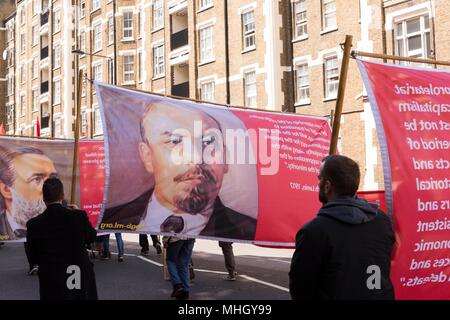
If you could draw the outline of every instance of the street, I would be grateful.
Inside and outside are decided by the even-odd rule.
[[[196,277],[192,284],[190,296],[190,300],[285,300],[290,299],[288,288],[288,274],[293,250],[285,249],[270,249],[244,244],[233,244],[238,275],[236,282],[230,282],[222,279],[226,274],[222,253],[217,241],[197,240],[194,249],[193,258]],[[140,247],[138,243],[138,236],[133,234],[124,234],[125,248],[125,259],[124,263],[118,263],[116,252],[116,242],[113,235],[110,240],[112,255],[111,260],[93,260],[96,276],[99,299],[104,300],[169,300],[172,289],[171,282],[163,279],[162,264],[162,255],[157,255],[153,247],[150,248],[150,256],[140,256]],[[32,300],[39,299],[39,290],[38,277],[27,275],[28,267],[22,243],[6,243],[0,250],[0,300]]]

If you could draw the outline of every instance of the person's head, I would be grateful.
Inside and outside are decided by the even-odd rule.
[[[319,180],[319,200],[324,204],[325,204],[333,200],[337,197],[344,196],[354,196],[357,192],[360,181],[360,173],[358,164],[348,157],[340,155],[331,155],[324,158],[320,167]]]
[[[45,203],[45,204],[58,203],[62,203],[64,199],[64,190],[62,182],[58,178],[54,177],[53,177],[46,180],[43,185],[43,199]]]
[[[139,145],[140,156],[146,170],[154,176],[155,180],[154,193],[160,203],[174,212],[196,214],[213,204],[221,188],[224,176],[228,170],[226,162],[226,152],[220,125],[216,120],[206,113],[199,110],[165,102],[157,102],[147,106],[141,121],[141,136],[142,140]],[[204,159],[206,154],[209,159]]]
[[[58,175],[53,163],[40,149],[32,147],[21,147],[14,150],[10,150],[0,145],[0,202],[1,210],[6,210],[11,216],[15,222],[24,227],[27,221],[43,212],[46,208],[42,198],[42,187],[45,180],[50,177]]]

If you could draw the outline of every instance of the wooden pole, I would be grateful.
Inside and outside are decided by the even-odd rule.
[[[383,59],[401,61],[430,64],[441,65],[450,66],[450,62],[446,61],[435,60],[429,59],[414,58],[398,56],[382,54],[370,53],[368,52],[352,51],[352,57],[356,58],[357,56]]]
[[[349,62],[351,55],[352,39],[354,38],[350,35],[346,35],[344,47],[344,53],[340,72],[339,83],[336,105],[333,123],[332,128],[332,134],[330,147],[329,154],[336,154],[337,150],[337,144],[339,135],[340,125],[340,121],[342,113],[345,93]]]
[[[77,99],[76,103],[75,126],[75,137],[73,155],[72,179],[71,188],[71,194],[70,203],[74,205],[76,190],[77,173],[78,161],[78,148],[80,136],[80,124],[81,102],[81,97],[83,78],[83,70],[79,70],[78,76]]]

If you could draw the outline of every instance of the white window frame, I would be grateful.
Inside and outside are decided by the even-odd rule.
[[[92,0],[92,12],[96,10],[100,9],[101,5],[101,4],[100,0]]]
[[[108,16],[108,45],[110,45],[114,43],[114,17],[112,14]]]
[[[214,6],[214,1],[212,0],[198,0],[199,4],[198,2],[199,11],[205,10]]]
[[[80,135],[83,137],[87,136],[88,130],[87,112],[88,111],[84,108],[82,108],[81,111],[80,132]]]
[[[57,80],[53,80],[53,88],[52,93],[53,91],[52,99],[52,103],[53,105],[57,105],[61,104],[61,79],[55,79]],[[57,94],[58,92],[59,89],[59,94]]]
[[[86,0],[80,0],[79,13],[80,11],[79,17],[80,19],[85,17],[86,13]]]
[[[138,57],[138,82],[141,83],[143,82],[144,72],[144,67],[143,56],[142,51],[138,51],[137,55]]]
[[[61,121],[61,117],[60,116],[56,116],[55,118],[54,116],[54,137],[57,138],[61,137],[62,135]]]
[[[123,12],[123,26],[122,39],[125,40],[133,40],[134,31],[133,28],[134,19],[134,15],[132,10],[130,11],[128,10]],[[129,15],[131,15],[131,19],[127,19],[125,17]],[[130,20],[131,20],[131,25],[127,26],[125,25],[130,23]]]
[[[22,117],[26,115],[26,96],[23,92],[21,95],[20,93],[20,116]]]
[[[82,72],[83,77],[82,80],[81,97],[86,97],[87,89],[87,81],[85,75],[86,72],[85,69],[80,69],[84,72]]]
[[[99,21],[95,23],[93,27],[93,42],[94,53],[99,51],[102,50],[102,25],[101,21]],[[99,29],[99,33],[98,31]]]
[[[164,26],[164,0],[154,0],[153,3],[152,13],[153,21],[153,31],[158,30],[163,28]]]
[[[295,78],[296,86],[296,104],[300,105],[305,104],[310,104],[310,90],[309,71],[309,67],[308,62],[301,62],[296,64],[295,68],[296,72],[296,80]]]
[[[205,80],[200,83],[200,87],[201,99],[203,101],[210,102],[214,102],[215,100],[215,81],[213,80]]]
[[[164,53],[165,51],[164,44],[158,44],[153,47],[153,78],[157,78],[161,77],[165,75],[165,60]],[[156,54],[159,53],[159,55]]]
[[[338,54],[331,55],[324,57],[323,61],[324,71],[324,79],[325,99],[328,100],[336,99],[337,97],[339,82],[339,61],[338,56]],[[336,64],[332,68],[328,69],[327,61],[335,60]],[[336,89],[332,91],[330,90],[331,86]]]
[[[242,32],[242,42],[243,50],[244,52],[252,50],[256,48],[256,26],[255,11],[256,10],[253,9],[242,12],[241,16]],[[247,20],[246,22],[246,17],[251,14],[253,15],[253,21],[251,20]],[[253,44],[251,44],[247,45],[247,42],[253,42]],[[253,24],[253,28],[249,28],[252,26]],[[252,40],[249,39],[254,39]]]
[[[26,43],[25,33],[21,33],[20,36],[20,50],[21,54],[25,53]]]
[[[115,71],[114,63],[114,59],[110,58],[109,60],[108,58],[108,79],[110,84],[115,84],[115,76],[114,69]]]
[[[415,16],[410,17],[400,20],[395,21],[394,26],[394,46],[396,55],[417,58],[430,59],[431,57],[430,51],[432,50],[431,45],[432,43],[431,36],[430,17],[428,13],[422,13]],[[420,49],[409,50],[409,39],[420,36],[420,41],[421,45]],[[414,32],[408,33],[407,27],[408,23],[412,21],[419,19],[419,30]],[[408,62],[399,62],[402,64],[411,64]],[[402,34],[399,34],[399,27],[401,27]],[[398,47],[400,42],[402,44],[402,48]],[[428,36],[429,43],[427,43],[427,34]],[[428,28],[426,25],[426,21],[428,21]]]
[[[61,45],[58,43],[54,45],[53,50],[53,69],[56,69],[61,67]]]
[[[37,79],[39,74],[39,60],[38,56],[34,56],[32,59],[32,70],[33,68],[32,75],[33,79]]]
[[[122,56],[123,60],[123,84],[134,84],[135,82],[135,59],[134,54],[126,54]]]
[[[328,31],[333,30],[337,28],[337,15],[336,4],[336,0],[321,0],[322,20],[322,25],[323,31]],[[327,18],[332,18],[334,15],[334,24],[327,25]],[[334,9],[331,10],[327,9],[327,6],[332,5],[330,4],[334,3]]]
[[[103,63],[99,62],[92,65],[92,80],[101,81],[102,81],[103,76],[102,69],[102,64]]]
[[[244,86],[244,105],[247,107],[257,107],[257,75],[256,70],[248,70],[243,73]],[[249,84],[249,80],[248,78],[250,74],[254,74],[254,78]],[[252,91],[251,89],[250,91],[250,86],[254,87],[254,95],[249,95]]]
[[[203,64],[211,62],[215,60],[214,53],[214,27],[213,25],[209,25],[199,29],[199,52],[200,64]]]
[[[293,9],[294,15],[294,30],[295,38],[293,39],[304,39],[308,37],[307,24],[307,0],[298,0],[293,3],[294,11]]]
[[[61,31],[61,10],[62,9],[58,8],[53,11],[53,33],[56,33]]]
[[[40,1],[42,0],[33,0],[33,16],[39,13],[39,9]]]
[[[39,110],[39,101],[38,103],[40,93],[38,88],[34,88],[33,90],[32,88],[32,95],[33,103],[32,101],[33,110],[31,111],[36,112]]]
[[[21,84],[25,83],[26,74],[24,73],[26,72],[25,65],[23,64],[20,66],[19,73],[20,71],[19,78]]]
[[[86,51],[86,34],[85,30],[81,30],[80,33],[80,50],[84,52]]]
[[[94,135],[102,135],[103,133],[102,123],[101,118],[100,110],[98,105],[93,105],[94,113]]]
[[[33,47],[37,45],[39,42],[39,28],[38,24],[34,24],[32,27],[32,38],[33,36],[32,45]]]

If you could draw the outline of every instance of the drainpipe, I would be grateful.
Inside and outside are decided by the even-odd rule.
[[[225,54],[226,76],[226,104],[231,104],[230,89],[230,70],[229,49],[229,31],[228,10],[228,0],[224,0],[224,6],[225,28]]]
[[[288,90],[289,94],[288,99],[288,105],[285,109],[285,111],[296,113],[295,104],[295,94],[296,88],[294,88],[295,84],[294,73],[294,68],[295,68],[293,60],[293,45],[292,41],[293,37],[293,18],[292,5],[290,1],[286,0],[287,8],[287,19],[288,27],[286,28],[287,32],[287,40],[288,38],[287,45],[288,46],[287,53],[287,65],[291,66],[291,70],[289,72],[289,86],[290,90]]]
[[[117,83],[117,42],[116,23],[116,0],[113,0],[113,19],[114,37],[114,79],[113,84],[116,85]]]

